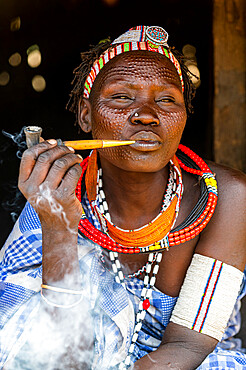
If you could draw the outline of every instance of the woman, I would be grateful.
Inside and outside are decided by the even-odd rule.
[[[246,262],[245,235],[245,176],[241,173],[212,163],[208,165],[192,152],[179,144],[185,126],[193,91],[181,56],[167,45],[167,33],[160,27],[138,26],[122,35],[111,44],[105,42],[83,56],[82,64],[77,70],[71,108],[77,112],[78,123],[84,132],[91,132],[94,139],[135,140],[133,145],[94,151],[85,161],[70,148],[60,145],[54,140],[45,141],[23,153],[18,186],[29,202],[25,208],[14,233],[9,239],[3,252],[5,292],[16,287],[15,274],[21,276],[23,289],[18,309],[26,304],[25,321],[31,323],[33,308],[26,313],[28,306],[36,307],[40,290],[43,299],[41,306],[58,328],[67,323],[82,336],[73,348],[71,336],[62,355],[70,368],[90,367],[95,368],[174,369],[243,369],[246,365],[246,358],[239,343],[230,338],[236,330],[235,322],[238,317],[239,298],[244,294],[243,273]],[[13,270],[7,268],[6,256],[11,247],[22,249],[25,243],[28,249]],[[85,330],[79,321],[77,328],[73,324],[81,315],[81,302],[88,305],[87,310],[93,318],[93,335],[90,329]],[[15,365],[30,349],[31,341],[30,337],[15,358]],[[93,359],[91,364],[78,357],[79,344]],[[41,229],[43,254],[42,284],[40,289],[41,274],[40,265]],[[7,353],[4,362],[12,357]],[[63,368],[57,364],[51,368]],[[217,180],[219,195],[217,203]]]

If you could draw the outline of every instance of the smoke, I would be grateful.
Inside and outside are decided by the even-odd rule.
[[[16,144],[17,148],[16,154],[17,158],[21,159],[23,151],[27,148],[26,142],[25,140],[25,136],[24,132],[25,126],[24,126],[19,133],[11,134],[4,130],[2,130],[2,134],[7,137],[9,138]],[[3,143],[2,145],[2,149],[1,147],[0,152],[8,149],[9,146],[6,142],[5,146]]]
[[[2,134],[0,146],[0,165],[1,171],[0,196],[0,204],[3,210],[8,212],[10,215],[13,223],[16,221],[25,203],[25,199],[24,198],[18,189],[17,183],[19,168],[19,159],[21,158],[23,151],[27,148],[25,140],[24,127],[19,132],[12,134],[2,129]],[[7,139],[3,139],[4,135]]]
[[[13,363],[11,369],[30,370],[36,369],[55,370],[65,370],[70,369],[87,370],[91,369],[94,352],[94,329],[88,301],[88,296],[83,289],[80,294],[74,294],[55,292],[50,290],[44,289],[39,310],[35,318],[29,323],[28,342],[24,345],[19,354]],[[51,188],[46,184],[41,184],[38,191],[29,201],[34,208],[44,209],[48,218],[51,213],[61,218],[62,222],[69,233],[78,233],[70,228],[69,223],[64,209],[60,203],[53,197]],[[66,275],[63,279],[55,284],[63,288],[73,289],[74,283],[74,278],[70,275]],[[58,266],[53,264],[53,269],[61,269],[65,266],[62,255]],[[66,250],[70,250],[71,245],[67,245]]]
[[[43,209],[46,212],[50,214],[52,213],[61,219],[63,223],[65,228],[72,234],[76,233],[77,235],[77,229],[76,231],[70,228],[70,225],[65,212],[61,204],[53,197],[52,192],[50,188],[47,184],[41,184],[39,187],[39,191],[32,197],[29,200],[30,204],[35,208]]]
[[[94,347],[93,349],[94,333],[91,317],[90,317],[88,304],[83,296],[81,302],[79,296],[74,296],[67,294],[65,298],[61,297],[59,301],[61,305],[69,305],[80,300],[80,303],[71,308],[56,308],[48,306],[46,302],[42,302],[40,308],[38,316],[42,320],[36,320],[36,325],[32,326],[30,341],[32,345],[31,352],[36,358],[47,363],[45,369],[49,370],[58,369],[90,369]],[[61,295],[61,293],[52,293],[48,295],[49,302],[57,302],[57,295]]]
[[[3,190],[4,190],[5,195],[5,199],[3,200],[1,204],[4,210],[8,212],[9,212],[10,215],[13,222],[16,222],[21,211],[24,205],[25,200],[22,194],[19,190],[18,188],[15,180],[11,180],[6,183],[2,183],[1,185]]]
[[[45,302],[42,298],[39,307],[26,326],[26,341],[16,356],[10,363],[10,369],[21,370],[61,370],[74,369],[87,370],[91,369],[94,351],[94,330],[93,323],[88,302],[83,293],[81,297],[70,294],[57,293],[49,291]],[[54,307],[54,303],[64,305],[64,308],[58,307]],[[66,306],[75,303],[75,306],[71,308],[66,308]]]

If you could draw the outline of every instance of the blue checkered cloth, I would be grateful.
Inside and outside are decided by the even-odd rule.
[[[32,370],[34,365],[29,361],[25,361],[25,366],[18,366],[26,355],[30,353],[31,343],[28,343],[28,334],[23,347],[19,347],[23,340],[23,336],[30,326],[31,320],[35,320],[34,312],[38,307],[40,300],[40,288],[42,273],[41,261],[42,257],[42,247],[41,226],[37,215],[31,206],[27,203],[12,232],[0,253],[0,369],[12,357],[16,357],[11,369]],[[137,311],[143,282],[135,278],[126,280],[126,290],[121,285],[115,282],[113,274],[105,268],[99,257],[101,248],[79,236],[78,239],[79,249],[83,252],[80,257],[81,273],[87,289],[87,296],[94,314],[95,334],[95,369],[108,369],[115,366],[124,359],[128,351],[135,323],[135,315]],[[154,289],[150,298],[151,305],[146,314],[133,355],[133,361],[158,348],[177,299]],[[246,356],[241,346],[241,340],[232,338],[240,329],[240,303],[238,299],[223,338],[216,348],[205,360],[198,369],[246,369]],[[82,202],[86,214],[89,219],[96,227],[100,228],[99,223],[91,211],[88,201],[85,197]],[[246,293],[246,287],[244,283],[239,300]],[[37,365],[34,369],[45,368]]]

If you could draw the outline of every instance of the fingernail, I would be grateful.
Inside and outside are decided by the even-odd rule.
[[[79,154],[77,154],[78,157],[82,160],[83,160],[82,156]]]
[[[53,145],[54,144],[55,144],[58,142],[54,139],[49,139],[46,141]]]
[[[75,151],[74,148],[73,148],[69,146],[67,146],[68,149],[73,152]]]

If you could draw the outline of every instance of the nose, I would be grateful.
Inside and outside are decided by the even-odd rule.
[[[150,107],[145,106],[138,109],[138,110],[134,112],[130,118],[130,122],[133,124],[138,125],[136,124],[149,125],[159,125],[159,119],[155,111],[150,108]]]

